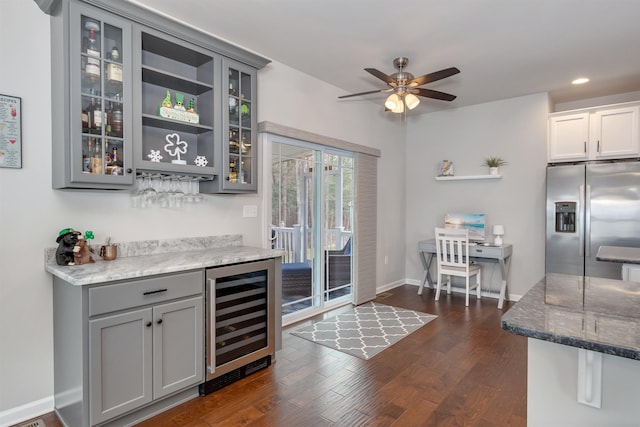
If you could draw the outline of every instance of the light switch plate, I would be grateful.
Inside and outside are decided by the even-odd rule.
[[[243,217],[257,217],[257,205],[244,205],[243,208]]]

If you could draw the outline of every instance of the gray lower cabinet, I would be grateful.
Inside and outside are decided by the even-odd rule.
[[[72,285],[54,276],[54,343],[55,407],[57,413],[67,426],[125,425],[161,411],[178,402],[197,396],[197,385],[204,381],[204,320],[203,303],[204,271],[193,271],[125,282],[86,287]]]

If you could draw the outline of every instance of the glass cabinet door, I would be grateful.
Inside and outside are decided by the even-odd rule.
[[[223,72],[226,80],[225,85],[228,89],[226,118],[224,122],[228,131],[228,138],[223,148],[223,168],[222,187],[226,190],[254,191],[257,189],[256,162],[257,153],[255,149],[256,133],[255,135],[256,123],[255,110],[257,106],[255,102],[256,88],[256,77],[255,70],[232,61],[228,60],[223,62]]]
[[[74,3],[71,12],[70,44],[71,68],[71,105],[77,113],[72,110],[70,123],[71,147],[71,182],[128,184],[133,183],[130,135],[131,99],[131,27],[129,23],[95,9]]]

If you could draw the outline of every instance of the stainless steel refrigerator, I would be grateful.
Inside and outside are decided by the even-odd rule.
[[[621,264],[596,260],[596,255],[600,246],[640,247],[640,161],[616,161],[618,162],[553,165],[547,167],[546,273],[564,273],[597,277],[621,279]]]

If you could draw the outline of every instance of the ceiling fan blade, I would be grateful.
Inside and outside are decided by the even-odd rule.
[[[395,85],[397,83],[395,79],[394,79],[390,76],[376,69],[372,68],[365,68],[364,70],[368,72],[374,76],[386,82],[386,83]]]
[[[358,93],[340,96],[338,98],[340,99],[358,96],[371,94],[375,93],[386,92],[390,90],[391,89],[378,89],[380,90],[376,90]]]
[[[415,78],[410,82],[409,81],[409,86],[413,87],[420,86],[424,84],[440,80],[451,76],[456,74],[461,71],[457,68],[455,66],[435,72],[431,73]]]
[[[458,98],[454,95],[424,88],[414,88],[416,89],[411,89],[411,93],[421,96],[441,100],[448,101],[452,101]]]

